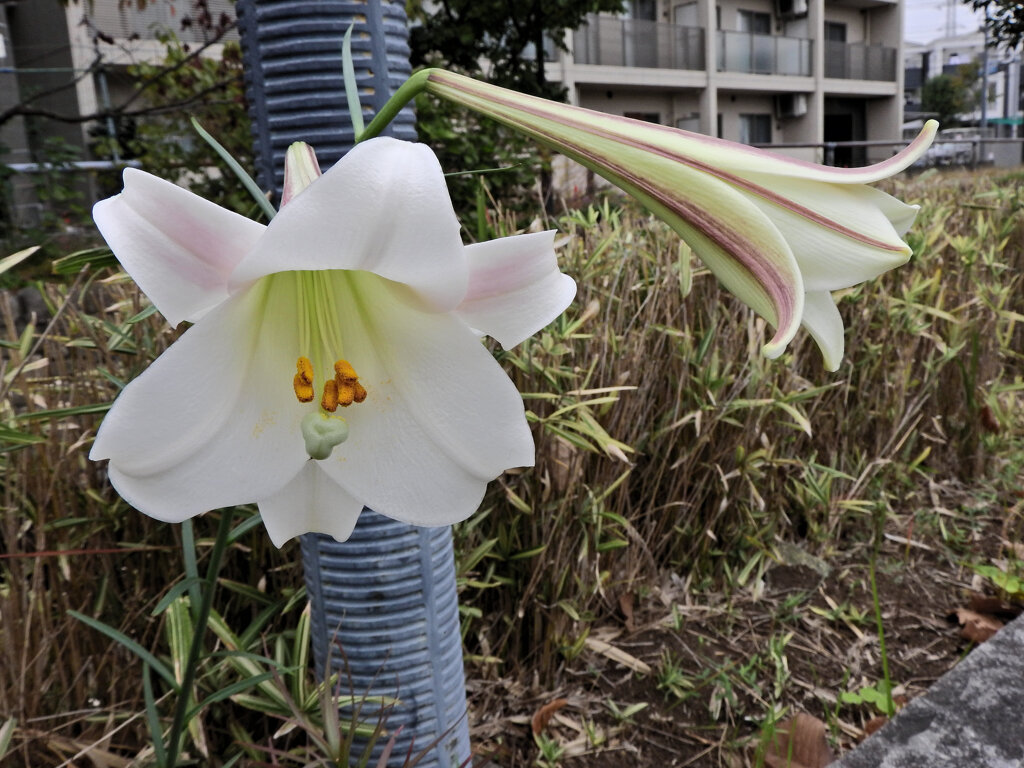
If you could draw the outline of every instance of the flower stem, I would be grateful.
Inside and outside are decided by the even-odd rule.
[[[424,69],[414,74],[404,83],[398,89],[361,133],[357,136],[356,143],[378,136],[399,113],[403,107],[417,95],[425,90],[428,78],[435,69]]]
[[[214,543],[202,589],[202,597],[190,644],[188,658],[184,670],[171,728],[167,741],[167,761],[164,768],[175,768],[185,726],[185,715],[189,708],[190,693],[194,683],[202,649],[203,641],[212,607],[213,597],[216,590],[217,575],[220,569],[227,544],[232,522],[232,514],[230,510],[224,510],[221,514],[217,536]]]

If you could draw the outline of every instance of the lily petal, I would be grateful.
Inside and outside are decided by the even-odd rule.
[[[268,292],[262,284],[224,302],[191,328],[122,392],[103,421],[89,457],[94,460],[110,458],[109,473],[113,485],[129,503],[152,517],[174,523],[211,509],[245,503],[273,495],[290,481],[307,461],[299,426],[302,413],[290,386],[295,357],[275,353],[279,348],[289,352],[295,346],[281,344],[280,335],[288,332],[288,325],[263,317]]]
[[[262,499],[258,503],[261,516],[268,534],[275,546],[280,547],[288,540],[308,532],[324,533],[333,537],[339,542],[349,539],[364,505],[350,496],[318,466],[318,462],[309,460],[292,481],[277,493]]]
[[[826,291],[815,291],[807,293],[804,308],[803,326],[813,338],[823,355],[825,368],[830,372],[838,370],[844,353],[845,342],[842,318],[830,293]]]
[[[471,108],[531,136],[589,168],[638,199],[653,213],[663,219],[686,241],[729,290],[776,326],[776,334],[762,351],[769,357],[778,357],[799,328],[803,299],[803,287],[798,267],[786,242],[768,219],[735,188],[707,173],[703,163],[669,162],[653,151],[650,136],[633,136],[648,124],[530,97],[442,70],[430,70],[426,90]]]
[[[871,187],[825,184],[795,179],[785,179],[775,182],[780,194],[772,200],[749,194],[748,198],[769,217],[793,250],[807,291],[834,290],[845,288],[875,277],[908,261],[912,251],[902,240],[890,217],[896,218],[902,227],[908,217],[912,220],[916,210]],[[809,221],[817,222],[817,226],[809,226]]]
[[[403,301],[403,292],[372,274],[349,274],[352,301],[338,300],[347,358],[354,363],[369,394],[365,402],[343,414],[350,426],[349,438],[319,465],[347,492],[380,513],[416,525],[448,524],[467,518],[478,506],[487,482],[509,467],[533,466],[535,450],[519,392],[477,337],[457,318],[447,314],[428,313]]]
[[[915,209],[863,185],[900,172],[922,156],[933,139],[938,125],[931,120],[909,146],[890,159],[866,168],[846,169],[824,167],[711,137],[529,96],[437,68],[414,74],[415,88],[454,101],[526,134],[596,172],[637,199],[666,222],[683,238],[731,292],[777,327],[775,335],[761,350],[768,357],[777,357],[792,338],[804,314],[804,294],[849,286],[906,262],[911,250],[899,239],[913,221]],[[807,325],[818,330],[831,367],[836,345],[834,329],[824,332],[835,318],[820,295]]]
[[[228,296],[228,276],[264,233],[265,226],[209,202],[176,185],[136,169],[129,168],[124,171],[124,191],[115,197],[96,203],[92,214],[101,233],[124,267],[172,326],[184,320],[194,322]]]
[[[275,216],[257,245],[230,276],[232,288],[283,270],[365,270],[408,286],[434,311],[447,311],[460,304],[466,292],[468,277],[458,221],[453,210],[438,160],[426,146],[384,137],[361,143],[301,193],[302,204],[289,203]]]
[[[576,293],[575,280],[559,271],[554,248],[554,230],[502,238],[467,246],[466,253],[469,272],[469,281],[467,295],[455,312],[468,326],[495,339],[506,349],[512,348],[554,320],[570,304]]]

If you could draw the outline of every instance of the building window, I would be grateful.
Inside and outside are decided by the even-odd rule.
[[[698,11],[698,6],[696,2],[690,2],[675,5],[673,9],[673,23],[678,26],[693,27],[701,26]]]
[[[628,111],[623,113],[623,117],[657,124],[661,124],[660,113],[651,112]]]
[[[771,17],[769,13],[754,11],[738,10],[737,14],[737,31],[752,34],[767,35],[771,35]]]
[[[657,20],[657,5],[656,0],[632,0],[627,9],[628,17],[633,19],[655,21]]]
[[[692,112],[676,120],[676,127],[679,129],[694,132],[700,132],[700,116],[699,112]]]
[[[770,144],[772,140],[771,114],[740,114],[740,142],[747,144]]]
[[[824,25],[825,40],[831,42],[845,43],[847,39],[847,25],[844,23],[826,21]]]

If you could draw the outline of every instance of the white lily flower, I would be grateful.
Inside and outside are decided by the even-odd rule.
[[[591,169],[641,201],[653,213],[667,222],[693,249],[729,290],[776,327],[776,334],[762,349],[769,358],[780,355],[802,324],[819,344],[828,371],[838,369],[844,352],[844,325],[830,292],[858,284],[906,262],[912,253],[902,239],[918,210],[866,185],[903,171],[924,153],[935,135],[937,123],[930,120],[915,141],[896,156],[870,167],[846,169],[815,165],[721,139],[528,96],[437,68],[416,73],[404,89],[403,99],[422,90],[465,106],[529,135]],[[381,119],[370,125],[368,134],[387,121]]]
[[[560,315],[575,295],[575,282],[558,271],[551,232],[516,236],[464,247],[439,164],[426,146],[377,138],[359,145],[321,178],[310,149],[296,144],[289,152],[284,207],[266,227],[138,170],[125,170],[123,193],[94,207],[95,221],[118,259],[171,324],[189,320],[195,324],[120,394],[100,427],[89,458],[108,459],[111,483],[131,505],[158,519],[175,523],[215,508],[256,502],[275,545],[309,530],[347,539],[364,505],[406,523],[431,526],[456,523],[475,512],[488,482],[508,468],[534,464],[534,448],[520,395],[478,337],[487,333],[509,348]]]

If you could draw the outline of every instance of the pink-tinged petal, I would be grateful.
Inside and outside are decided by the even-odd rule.
[[[776,334],[762,350],[769,358],[779,356],[798,330],[804,292],[799,270],[791,251],[773,224],[742,193],[695,164],[668,161],[645,142],[644,123],[618,125],[622,119],[523,95],[443,71],[431,70],[427,82],[427,90],[462,104],[521,131],[586,166],[637,198],[652,212],[667,222],[694,250],[729,290],[776,326]],[[617,125],[617,130],[603,130],[607,125]]]
[[[495,339],[506,349],[513,347],[547,325],[562,313],[576,295],[576,285],[572,278],[560,272],[554,250],[554,231],[501,238],[467,246],[466,253],[469,270],[469,284],[466,296],[455,312],[470,327]]]
[[[907,262],[911,254],[910,248],[903,242],[889,217],[913,216],[915,210],[870,187],[825,184],[794,179],[784,179],[777,182],[778,196],[766,199],[753,195],[747,196],[774,224],[793,250],[807,291],[836,290],[863,282]],[[809,208],[810,204],[815,206],[812,214]]]
[[[669,127],[633,121],[636,125],[647,126],[642,134],[635,134],[635,126],[619,126],[616,130],[632,135],[634,141],[647,141],[665,156],[684,162],[700,164],[723,174],[739,177],[752,173],[840,184],[869,184],[892,176],[908,168],[924,155],[934,139],[938,126],[935,120],[927,122],[918,136],[899,152],[879,163],[859,168],[840,168],[808,162],[772,152],[699,134],[682,131]],[[616,121],[625,121],[629,119],[615,117]]]
[[[282,208],[322,174],[313,148],[302,142],[295,142],[287,150],[285,159],[284,180],[281,203]]]
[[[364,270],[409,286],[425,304],[435,311],[447,311],[457,306],[465,295],[468,278],[460,231],[438,160],[426,146],[381,137],[360,144],[301,193],[303,204],[288,204],[275,217],[255,249],[240,263],[230,278],[233,286],[241,285],[268,274],[288,270]]]
[[[259,500],[258,505],[263,522],[268,534],[275,546],[280,547],[290,539],[308,532],[322,533],[334,537],[338,542],[349,539],[364,505],[352,498],[320,468],[318,462],[309,460],[292,481],[277,493]]]
[[[295,326],[266,311],[271,303],[267,283],[261,283],[214,308],[202,321],[191,328],[121,393],[102,423],[89,458],[96,460],[110,458],[109,472],[112,484],[128,502],[149,516],[175,523],[208,510],[269,497],[288,484],[307,461],[299,426],[302,410],[291,389],[295,366]]]
[[[209,202],[178,186],[136,169],[126,169],[124,173],[124,192],[94,205],[93,215],[99,230],[124,268],[173,326],[184,320],[193,322],[228,297],[227,277],[263,234],[265,226]]]
[[[358,273],[347,276],[348,287],[340,286],[337,303],[345,336],[345,358],[353,365],[368,393],[365,402],[338,411],[349,423],[349,438],[319,465],[351,495],[379,513],[414,525],[448,525],[472,515],[482,498],[487,482],[508,468],[534,464],[534,446],[519,393],[479,339],[454,315],[425,312],[402,301],[402,292],[374,275]]]
[[[641,147],[666,159],[739,176],[752,172],[846,184],[874,183],[906,169],[923,156],[938,130],[938,121],[929,120],[915,139],[900,152],[881,162],[862,168],[837,168],[816,164],[717,138],[670,127],[554,102],[480,82],[464,76],[441,70],[430,70],[425,85],[427,91],[467,106],[504,122],[517,115],[520,129],[530,134],[530,129],[549,121],[570,129],[564,136],[578,146],[590,144],[593,138],[609,139],[621,146]]]
[[[842,360],[845,345],[843,321],[834,300],[828,291],[815,291],[807,294],[804,306],[803,326],[813,338],[823,355],[825,368],[830,372],[838,370]]]

